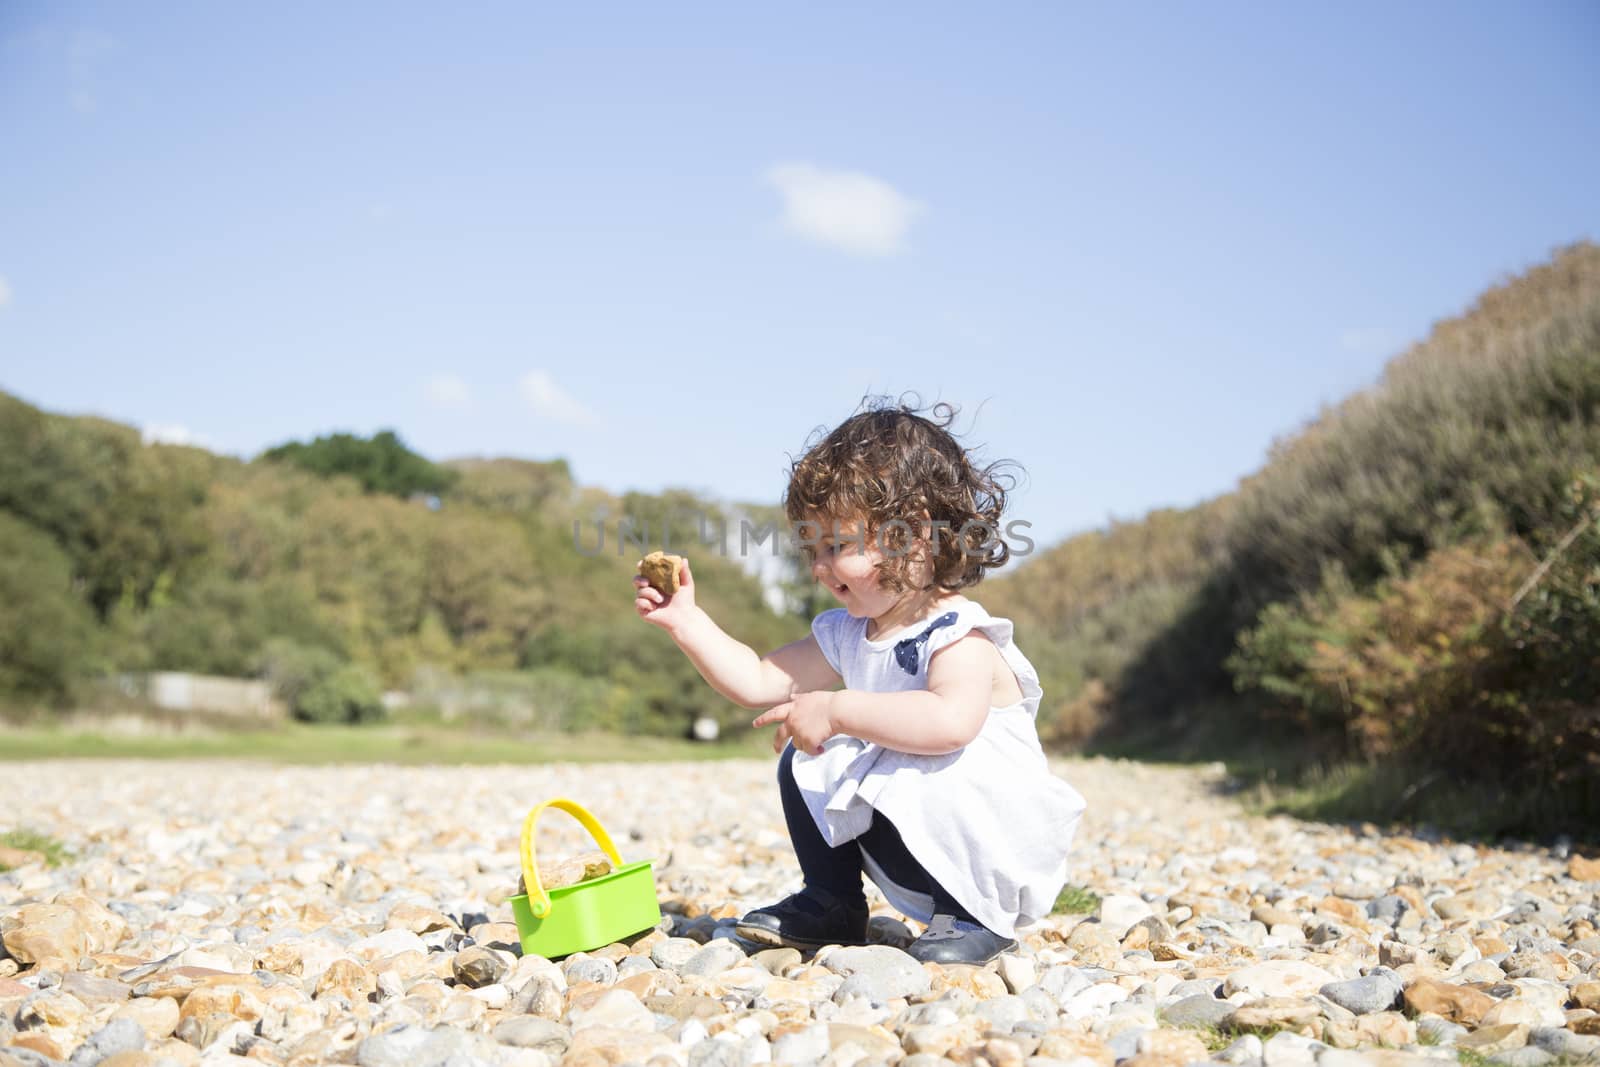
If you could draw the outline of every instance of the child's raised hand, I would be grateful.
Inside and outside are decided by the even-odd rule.
[[[636,597],[635,606],[640,617],[671,632],[685,621],[696,610],[694,582],[686,556],[680,569],[678,590],[669,596],[652,586],[642,574],[636,574],[633,579]]]
[[[832,714],[835,693],[831,691],[811,691],[797,696],[764,712],[753,721],[752,726],[757,727],[779,722],[778,736],[774,740],[775,751],[781,751],[783,741],[791,739],[798,750],[810,755],[820,755],[824,742],[837,733]]]

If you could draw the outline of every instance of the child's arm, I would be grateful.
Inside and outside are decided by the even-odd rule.
[[[680,569],[680,588],[669,598],[649,585],[641,575],[634,576],[636,607],[641,617],[666,629],[708,683],[721,695],[745,708],[766,708],[810,689],[832,688],[841,680],[828,663],[813,636],[792,642],[760,659],[750,647],[727,635],[695,601],[695,584],[686,558]]]
[[[809,690],[833,688],[841,678],[834,672],[811,634],[759,658],[754,650],[723,632],[704,610],[698,608],[670,633],[706,681],[723,696],[745,708],[768,708]]]
[[[990,711],[993,655],[984,645],[985,635],[972,633],[936,651],[930,661],[927,689],[886,693],[851,690],[802,693],[762,714],[752,723],[757,727],[780,721],[788,729],[797,748],[812,754],[819,752],[823,741],[836,734],[845,734],[907,753],[937,755],[957,751],[975,739]]]

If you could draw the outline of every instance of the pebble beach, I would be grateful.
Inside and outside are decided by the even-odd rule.
[[[1057,761],[1054,769],[1089,799],[1068,878],[1094,910],[1053,915],[1022,931],[1018,949],[982,967],[920,964],[902,951],[918,931],[868,887],[874,944],[805,953],[744,943],[732,932],[736,916],[800,888],[770,761],[473,767],[275,766],[253,761],[77,761],[9,763],[6,825],[46,833],[70,850],[58,867],[23,854],[0,881],[0,1065],[359,1064],[363,1067],[634,1064],[731,1067],[753,1064],[1167,1067],[1209,1062],[1244,1067],[1317,1067],[1488,1062],[1516,1067],[1600,1061],[1600,862],[1554,844],[1492,847],[1413,834],[1251,815],[1231,796],[1221,768],[1173,768],[1103,760]],[[508,899],[517,891],[520,823],[531,804],[558,795],[579,800],[605,824],[625,860],[651,859],[663,916],[659,927],[558,961],[521,953]],[[539,855],[555,859],[595,848],[573,819],[552,810],[539,823]]]

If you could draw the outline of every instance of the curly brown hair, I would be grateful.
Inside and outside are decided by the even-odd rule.
[[[929,408],[932,418],[919,414],[917,407],[886,396],[868,396],[862,407],[792,462],[782,504],[791,523],[829,533],[853,520],[862,520],[862,535],[880,546],[887,557],[876,566],[880,587],[895,594],[912,588],[909,573],[913,561],[925,555],[931,563],[931,583],[917,590],[952,592],[978,584],[988,571],[1005,565],[1012,551],[998,534],[1008,492],[1015,488],[1015,477],[1001,469],[1019,464],[1003,459],[978,468],[948,428],[959,410],[942,400]],[[796,538],[807,565],[814,559],[815,536]],[[933,533],[919,545],[912,532]]]

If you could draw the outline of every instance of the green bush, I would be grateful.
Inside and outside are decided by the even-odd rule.
[[[1369,594],[1356,593],[1335,567],[1321,589],[1294,602],[1269,605],[1257,626],[1241,635],[1238,650],[1228,662],[1241,689],[1259,688],[1277,704],[1299,714],[1304,727],[1341,735],[1363,758],[1387,757],[1410,749],[1446,716],[1458,730],[1483,687],[1493,684],[1505,650],[1500,623],[1518,578],[1530,569],[1528,549],[1516,540],[1482,545],[1454,545],[1427,556],[1406,576],[1382,582]]]
[[[1600,771],[1600,710],[1595,707],[1600,661],[1600,483],[1585,475],[1571,479],[1560,515],[1567,531],[1559,537],[1547,530],[1536,550],[1516,537],[1446,546],[1431,553],[1404,573],[1379,582],[1368,592],[1358,592],[1335,566],[1316,592],[1266,608],[1227,663],[1241,689],[1262,692],[1269,706],[1298,717],[1303,726],[1338,737],[1352,754],[1365,760],[1394,759],[1418,766],[1510,766],[1553,784]]]
[[[366,491],[405,497],[414,493],[439,494],[450,488],[459,478],[455,471],[434,464],[406,447],[393,431],[383,430],[368,439],[345,433],[320,437],[309,443],[291,442],[266,450],[261,457],[269,461],[289,463],[322,477],[342,475],[354,478]]]
[[[67,557],[82,597],[102,620],[121,602],[144,608],[160,590],[170,589],[204,566],[212,543],[203,519],[208,487],[219,460],[199,449],[144,444],[135,429],[97,418],[71,418],[48,414],[0,392],[0,511],[9,512],[47,534]]]
[[[1558,539],[1551,530],[1541,546],[1545,559],[1518,589],[1516,610],[1509,621],[1510,637],[1518,649],[1529,653],[1522,661],[1525,677],[1533,692],[1551,700],[1592,702],[1600,689],[1600,478],[1586,473],[1570,481],[1561,517],[1564,524],[1570,523]]]
[[[75,592],[69,561],[49,536],[13,516],[0,511],[0,606],[0,695],[60,702],[69,698],[75,681],[93,670],[97,643],[92,613]]]
[[[257,661],[257,672],[272,685],[275,694],[287,704],[296,718],[313,723],[364,723],[383,718],[384,709],[377,683],[365,669],[342,660],[326,648],[305,646],[284,638],[274,638],[266,643]]]
[[[1569,483],[1559,526],[1546,531],[1536,542],[1540,563],[1518,586],[1514,609],[1507,613],[1502,624],[1507,669],[1504,684],[1491,700],[1498,735],[1513,738],[1529,769],[1562,780],[1589,777],[1590,784],[1600,780],[1600,479],[1586,472]]]
[[[119,607],[108,622],[120,667],[130,670],[177,670],[239,677],[259,673],[268,644],[275,638],[310,647],[341,647],[338,629],[322,618],[308,583],[278,574],[252,581],[237,580],[212,570],[142,611],[129,605]]]
[[[310,684],[299,696],[293,707],[296,717],[314,723],[362,724],[383,718],[385,710],[376,683],[367,671],[355,664],[343,664]]]

